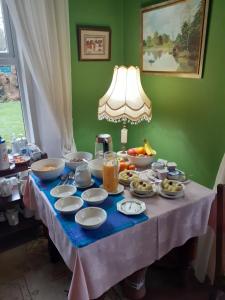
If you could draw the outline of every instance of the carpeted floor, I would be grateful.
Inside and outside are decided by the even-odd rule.
[[[0,300],[66,300],[71,278],[71,273],[64,264],[63,262],[52,264],[49,260],[47,248],[47,240],[43,238],[29,242],[23,245],[7,251],[0,253]],[[187,288],[179,287],[179,278],[178,274],[163,270],[151,267],[148,271],[146,282],[147,286],[147,294],[143,300],[208,300],[209,290],[204,285],[200,285],[194,282]],[[116,286],[106,293],[104,300],[126,300],[121,294],[120,286]],[[219,299],[224,300],[224,298]]]

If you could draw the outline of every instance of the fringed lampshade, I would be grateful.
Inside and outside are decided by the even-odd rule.
[[[98,116],[99,120],[105,119],[109,121],[116,122],[131,122],[131,124],[136,124],[144,120],[150,122],[152,115],[151,106],[151,102],[145,93],[142,87],[140,79],[140,71],[138,67],[131,66],[127,68],[128,67],[122,66],[115,66],[112,81],[110,86],[108,90],[103,97],[99,99]]]

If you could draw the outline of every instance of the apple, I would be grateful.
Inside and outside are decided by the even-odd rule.
[[[134,148],[130,148],[131,149],[128,149],[127,153],[129,154],[127,155],[136,156],[137,154],[136,149]]]

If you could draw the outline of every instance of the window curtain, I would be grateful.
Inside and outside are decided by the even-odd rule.
[[[63,154],[76,150],[73,137],[72,102],[71,79],[71,65],[70,46],[69,17],[68,0],[5,0],[15,29],[18,45],[18,50],[20,58],[22,75],[25,91],[25,97],[29,118],[28,122],[33,129],[33,135],[35,143],[40,146],[43,151],[47,152],[49,156],[63,156]]]

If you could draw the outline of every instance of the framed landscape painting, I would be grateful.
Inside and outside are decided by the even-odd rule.
[[[78,43],[78,54],[79,60],[84,61],[102,60],[102,61],[106,60],[110,60],[111,56],[111,30],[109,27],[95,26],[82,26],[78,25],[77,27]]]
[[[141,26],[142,30],[141,35],[141,63],[143,72],[148,72],[152,74],[157,74],[173,76],[197,78],[201,78],[202,72],[204,52],[206,33],[207,20],[209,0],[173,0],[164,2],[144,8],[141,12]]]

